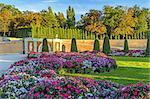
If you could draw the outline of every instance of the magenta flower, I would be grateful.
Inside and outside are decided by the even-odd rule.
[[[35,92],[34,97],[38,97],[39,95],[40,94],[36,93]]]

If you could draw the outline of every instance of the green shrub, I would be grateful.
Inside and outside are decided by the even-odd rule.
[[[128,43],[127,39],[125,39],[124,44],[124,52],[126,52],[126,54],[129,50]]]
[[[110,52],[110,44],[108,35],[106,35],[104,39],[103,46],[103,51],[107,56]]]
[[[74,38],[72,38],[71,47],[71,52],[78,52],[77,48],[76,39]]]
[[[147,43],[146,52],[146,56],[150,57],[150,36],[148,35]]]
[[[42,52],[49,52],[48,43],[46,38],[44,38],[43,41],[42,48]]]
[[[94,47],[93,50],[96,51],[100,51],[100,44],[98,39],[95,39],[94,43]]]
[[[62,52],[65,52],[65,45],[62,45]]]

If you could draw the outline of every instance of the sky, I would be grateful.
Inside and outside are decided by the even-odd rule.
[[[66,9],[67,9],[69,5],[73,7],[75,10],[76,15],[76,19],[79,20],[79,19],[81,15],[81,14],[85,14],[87,12],[91,9],[93,9],[102,10],[105,4],[106,5],[115,6],[120,5],[128,7],[133,7],[131,6],[137,5],[141,7],[149,8],[150,10],[150,0],[0,0],[0,3],[2,3],[14,5],[14,6],[22,11],[29,10],[29,11],[33,11],[37,12],[42,10],[43,9],[47,9],[49,5],[50,6],[52,7],[53,11],[57,13],[58,11],[63,12],[66,17]]]

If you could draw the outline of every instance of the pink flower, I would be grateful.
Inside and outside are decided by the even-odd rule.
[[[150,88],[150,84],[147,84],[147,87]]]
[[[89,89],[90,85],[90,84],[88,84],[87,86]]]
[[[76,94],[79,94],[80,91],[78,90],[76,90]]]
[[[136,88],[135,91],[138,91],[138,88]]]
[[[71,86],[69,85],[66,86],[69,88],[71,88]]]
[[[59,86],[55,87],[60,90],[62,88]]]
[[[23,95],[21,95],[20,98],[22,99],[23,97]]]
[[[49,89],[50,88],[46,88],[47,92]]]
[[[68,94],[64,94],[64,97],[68,97]]]
[[[31,96],[31,93],[29,91],[28,96]]]
[[[44,95],[44,92],[41,92],[42,95]]]
[[[68,91],[68,94],[72,93],[70,92],[72,91]]]
[[[34,97],[38,97],[39,95],[40,94],[36,93],[35,92]]]
[[[137,92],[133,92],[134,96],[137,96]]]
[[[46,99],[50,99],[50,96],[48,95],[47,94]]]
[[[64,91],[67,91],[67,88],[64,88]]]
[[[51,82],[52,86],[55,85],[55,82]]]
[[[124,97],[128,96],[127,95],[127,93],[124,93]]]

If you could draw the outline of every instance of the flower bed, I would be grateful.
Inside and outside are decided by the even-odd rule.
[[[37,58],[30,58],[29,60],[33,62],[34,64],[38,64],[38,67],[34,67],[37,68],[43,68],[45,66],[50,69],[57,70],[61,68],[64,68],[68,71],[66,72],[75,73],[82,73],[97,72],[99,73],[104,72],[108,72],[113,69],[116,69],[117,66],[115,60],[106,56],[104,53],[96,52],[98,53],[93,52],[79,53],[64,53],[60,52],[62,53],[47,54],[42,54]],[[35,55],[39,55],[38,53]],[[36,54],[34,53],[33,53],[34,55]]]
[[[118,50],[112,50],[110,54],[108,55],[113,56],[125,56],[138,57],[144,57],[145,55],[145,51],[143,50],[131,50],[127,53],[126,53],[122,50],[116,49]]]
[[[95,72],[98,72],[96,70],[100,70],[96,68],[100,68],[102,69],[105,65],[108,69],[109,68],[115,64],[116,65],[114,60],[100,53],[86,52],[88,53],[62,53],[46,54],[42,54],[37,58],[31,58],[20,61],[17,62],[12,65],[11,66],[0,79],[0,98],[5,99],[13,98],[30,99],[36,98],[37,99],[42,99],[63,98],[70,99],[75,98],[79,99],[84,98],[98,98],[96,99],[100,98],[98,97],[111,99],[122,98],[126,97],[127,98],[137,98],[142,97],[140,98],[146,97],[146,96],[150,90],[150,85],[148,84],[140,84],[124,86],[110,81],[98,80],[93,80],[93,79],[77,77],[60,76],[55,72],[61,68],[70,68],[68,69],[75,68],[86,69],[95,67],[94,71]]]
[[[145,55],[145,51],[143,50],[133,50],[129,51],[126,55],[127,56],[140,57],[144,57]]]

